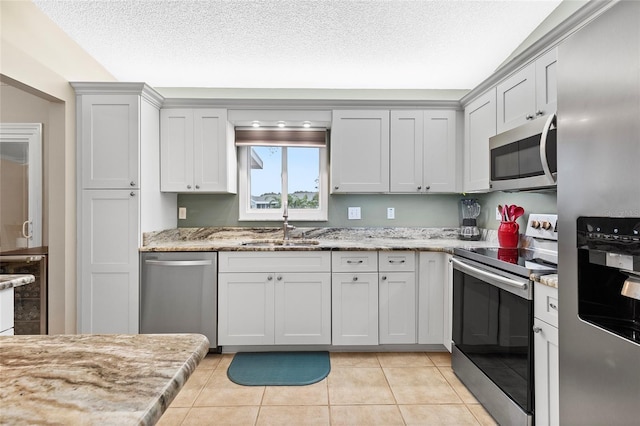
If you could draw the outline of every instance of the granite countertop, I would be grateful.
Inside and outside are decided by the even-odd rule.
[[[159,335],[41,335],[0,337],[0,424],[46,424],[121,425],[154,425],[209,350],[209,342],[205,336],[198,334],[163,334]]]
[[[538,274],[532,274],[530,278],[534,281],[550,287],[557,288],[558,288],[558,275],[557,273],[555,274],[540,275]]]
[[[179,228],[145,234],[143,247],[139,248],[141,252],[176,251],[248,251],[315,250],[423,250],[452,252],[454,247],[472,247],[495,246],[496,240],[469,241],[458,239],[458,228],[404,228],[400,227],[386,228],[297,228],[291,232],[291,241],[297,243],[307,241],[313,244],[284,246],[279,245],[259,246],[242,245],[244,243],[254,241],[277,242],[282,241],[283,228],[269,227],[260,228],[244,227]]]
[[[0,290],[17,287],[28,284],[33,283],[35,279],[34,275],[26,274],[0,274]]]

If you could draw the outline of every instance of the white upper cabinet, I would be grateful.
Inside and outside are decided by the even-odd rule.
[[[236,158],[231,126],[227,121],[227,111],[223,109],[171,109],[161,109],[161,191],[166,192],[204,192],[237,193],[236,167]]]
[[[555,112],[557,101],[556,70],[557,50],[553,49],[510,76],[497,85],[497,133],[501,133],[544,115]]]
[[[390,192],[403,193],[418,193],[455,192],[457,188],[457,170],[456,112],[452,110],[432,110],[422,111],[398,110],[391,113]]]
[[[79,137],[82,142],[80,149],[82,161],[81,180],[83,189],[108,189],[139,188],[139,133],[140,95],[89,94],[78,97]]]
[[[464,112],[465,116],[464,123],[464,165],[463,172],[464,176],[463,191],[484,191],[489,190],[490,170],[489,147],[489,138],[496,134],[496,89],[492,88],[467,105]]]
[[[389,110],[333,110],[331,144],[331,193],[383,193],[389,191]]]

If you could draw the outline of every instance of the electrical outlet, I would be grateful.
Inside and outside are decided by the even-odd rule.
[[[395,208],[391,207],[387,208],[387,219],[395,219]]]
[[[348,207],[348,219],[352,220],[357,219],[361,219],[361,208],[359,207]]]
[[[187,217],[187,211],[186,207],[179,207],[178,214],[178,219],[186,219]]]
[[[496,207],[496,220],[501,222],[502,218],[500,211],[498,207]]]

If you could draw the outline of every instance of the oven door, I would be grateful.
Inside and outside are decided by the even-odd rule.
[[[530,424],[533,411],[533,294],[529,279],[488,267],[470,260],[453,257],[453,341],[455,351],[453,361],[454,370],[493,416],[502,424]],[[469,366],[457,371],[456,360],[462,357]],[[486,387],[499,388],[498,400],[493,399]],[[507,406],[516,403],[515,414],[496,412],[505,410]],[[474,386],[478,381],[477,375],[484,376],[483,380],[489,379],[486,386]],[[467,369],[478,370],[472,376],[465,379]]]

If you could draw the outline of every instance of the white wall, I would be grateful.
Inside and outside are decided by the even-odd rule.
[[[48,234],[45,238],[49,245],[49,334],[76,333],[76,227],[75,126],[75,94],[68,81],[115,81],[114,77],[77,45],[30,1],[0,1],[0,22],[1,34],[0,57],[0,79],[5,83],[48,101],[48,129],[47,134],[49,151],[45,160],[47,164],[44,179],[47,190]],[[23,121],[43,122],[38,116],[32,119],[26,116]],[[3,107],[0,111],[0,122],[6,113]]]

